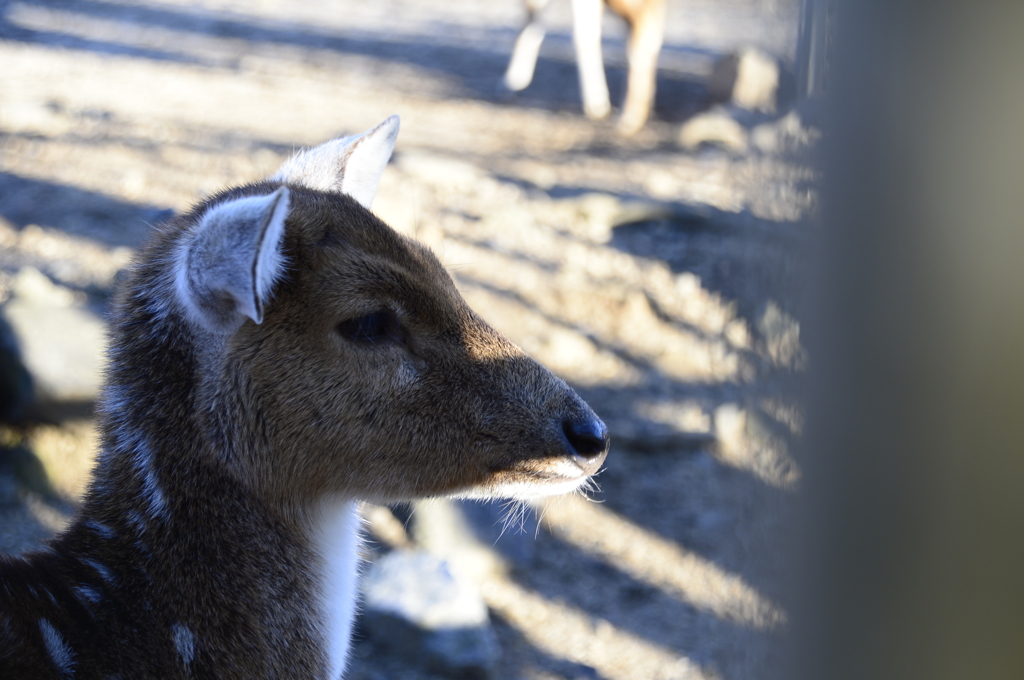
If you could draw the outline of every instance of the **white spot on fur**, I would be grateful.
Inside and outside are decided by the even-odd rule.
[[[155,471],[151,467],[145,471],[144,492],[149,501],[153,516],[162,519],[166,519],[166,502],[162,491],[157,480]]]
[[[347,501],[325,502],[321,508],[320,520],[313,532],[314,545],[321,558],[320,572],[325,642],[328,665],[328,678],[340,678],[346,667],[351,635],[351,630],[356,608],[361,523],[357,502]]]
[[[150,293],[144,305],[144,309],[157,320],[162,320],[167,314],[169,308],[169,304],[165,299],[163,294],[159,291],[152,295],[151,289],[143,289],[143,292]]]
[[[122,389],[114,386],[109,386],[104,393],[99,408],[104,413],[108,415],[115,416],[121,413],[128,407],[130,402],[124,395]],[[112,365],[111,370],[115,369]]]
[[[166,520],[168,511],[166,500],[158,479],[152,455],[141,434],[135,433],[127,437],[125,444],[131,446],[130,456],[132,461],[142,478],[142,495],[147,500],[150,510],[150,514],[154,519]]]
[[[396,389],[404,389],[409,387],[418,381],[420,377],[420,372],[415,364],[410,361],[404,361],[396,376],[395,385]]]
[[[46,618],[40,618],[38,623],[46,649],[59,673],[67,677],[73,676],[74,672],[73,668],[75,663],[73,653],[60,634]]]
[[[128,455],[133,455],[138,447],[144,443],[142,434],[136,430],[122,425],[118,427],[114,434],[114,451],[119,454]]]
[[[85,564],[93,568],[101,577],[105,582],[112,585],[116,583],[116,579],[111,570],[104,565],[93,560],[83,558],[81,561]]]
[[[80,584],[79,586],[73,588],[80,601],[86,604],[96,604],[102,600],[102,594],[97,590],[87,585]]]
[[[142,516],[137,511],[130,511],[126,513],[126,518],[136,529],[139,534],[144,533],[147,527],[146,523]],[[137,540],[136,546],[142,545]]]
[[[85,525],[101,537],[105,539],[112,539],[116,536],[116,532],[107,525],[95,520],[90,520],[85,523]]]
[[[194,657],[195,647],[195,643],[193,634],[186,626],[176,623],[171,626],[171,631],[176,649],[184,665],[188,666],[192,661]]]

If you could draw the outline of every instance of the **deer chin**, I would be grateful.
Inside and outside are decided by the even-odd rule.
[[[490,499],[506,499],[527,500],[576,492],[581,489],[593,488],[592,475],[585,472],[572,459],[558,458],[553,460],[533,462],[510,469],[495,471],[487,481],[472,488],[456,492],[450,497],[457,498],[485,500]]]

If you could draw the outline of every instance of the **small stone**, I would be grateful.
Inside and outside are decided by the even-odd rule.
[[[730,102],[743,108],[771,113],[776,110],[780,78],[780,69],[776,59],[760,51],[753,49],[746,49],[741,52],[727,55],[718,60],[713,67],[708,86],[712,99],[721,102]]]
[[[806,352],[801,344],[800,337],[800,323],[784,311],[773,301],[769,301],[763,308],[757,322],[757,329],[764,340],[769,358],[775,366],[799,370],[805,368],[807,360]]]
[[[15,278],[12,288],[13,296],[3,305],[3,313],[10,324],[22,354],[22,359],[35,383],[38,399],[42,402],[92,401],[97,397],[102,381],[102,368],[106,339],[104,322],[82,304],[73,290],[52,283],[45,275],[27,266]]]
[[[420,550],[397,550],[374,562],[364,577],[364,627],[371,640],[390,651],[421,661],[434,672],[456,679],[483,680],[489,677],[499,654],[497,639],[490,625],[486,606],[473,584],[454,575],[446,562]]]
[[[784,153],[798,151],[811,145],[819,139],[821,135],[817,129],[804,125],[797,111],[792,111],[776,121],[760,124],[753,128],[750,137],[753,146],[763,153]]]
[[[75,303],[75,296],[73,291],[52,282],[49,278],[33,267],[23,267],[14,278],[12,286],[12,293],[19,299],[33,305],[52,307],[68,307]]]
[[[711,144],[721,146],[733,152],[740,153],[746,152],[748,145],[748,135],[746,129],[723,109],[717,108],[689,119],[681,128],[679,136],[679,143],[686,149],[693,150],[704,144]]]

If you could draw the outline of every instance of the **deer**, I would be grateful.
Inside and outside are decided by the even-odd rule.
[[[38,551],[0,558],[0,678],[14,679],[339,678],[345,673],[358,594],[361,502],[392,503],[428,497],[525,499],[577,491],[598,472],[609,451],[608,428],[570,387],[495,330],[467,305],[444,266],[428,248],[390,228],[369,210],[395,142],[400,120],[394,115],[362,135],[342,137],[296,154],[268,179],[220,192],[156,229],[131,266],[112,308],[106,381],[96,412],[102,440],[90,484],[68,528]]]
[[[642,129],[648,118],[654,101],[657,63],[664,39],[666,16],[666,0],[572,0],[573,34],[583,107],[586,117],[595,120],[605,119],[610,113],[611,107],[602,54],[601,27],[604,4],[628,22],[630,33],[627,56],[629,65],[627,90],[617,128],[621,135],[630,136]],[[524,0],[528,18],[517,37],[503,81],[504,87],[513,92],[523,91],[532,81],[540,49],[546,32],[539,16],[550,0]]]

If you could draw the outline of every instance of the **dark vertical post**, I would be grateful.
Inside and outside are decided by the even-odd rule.
[[[879,0],[841,4],[837,18],[836,61],[832,66],[822,211],[817,228],[822,236],[818,303],[808,329],[814,385],[805,462],[805,546],[795,586],[803,601],[796,611],[797,677],[809,680],[853,678],[1024,678],[1024,3]]]

